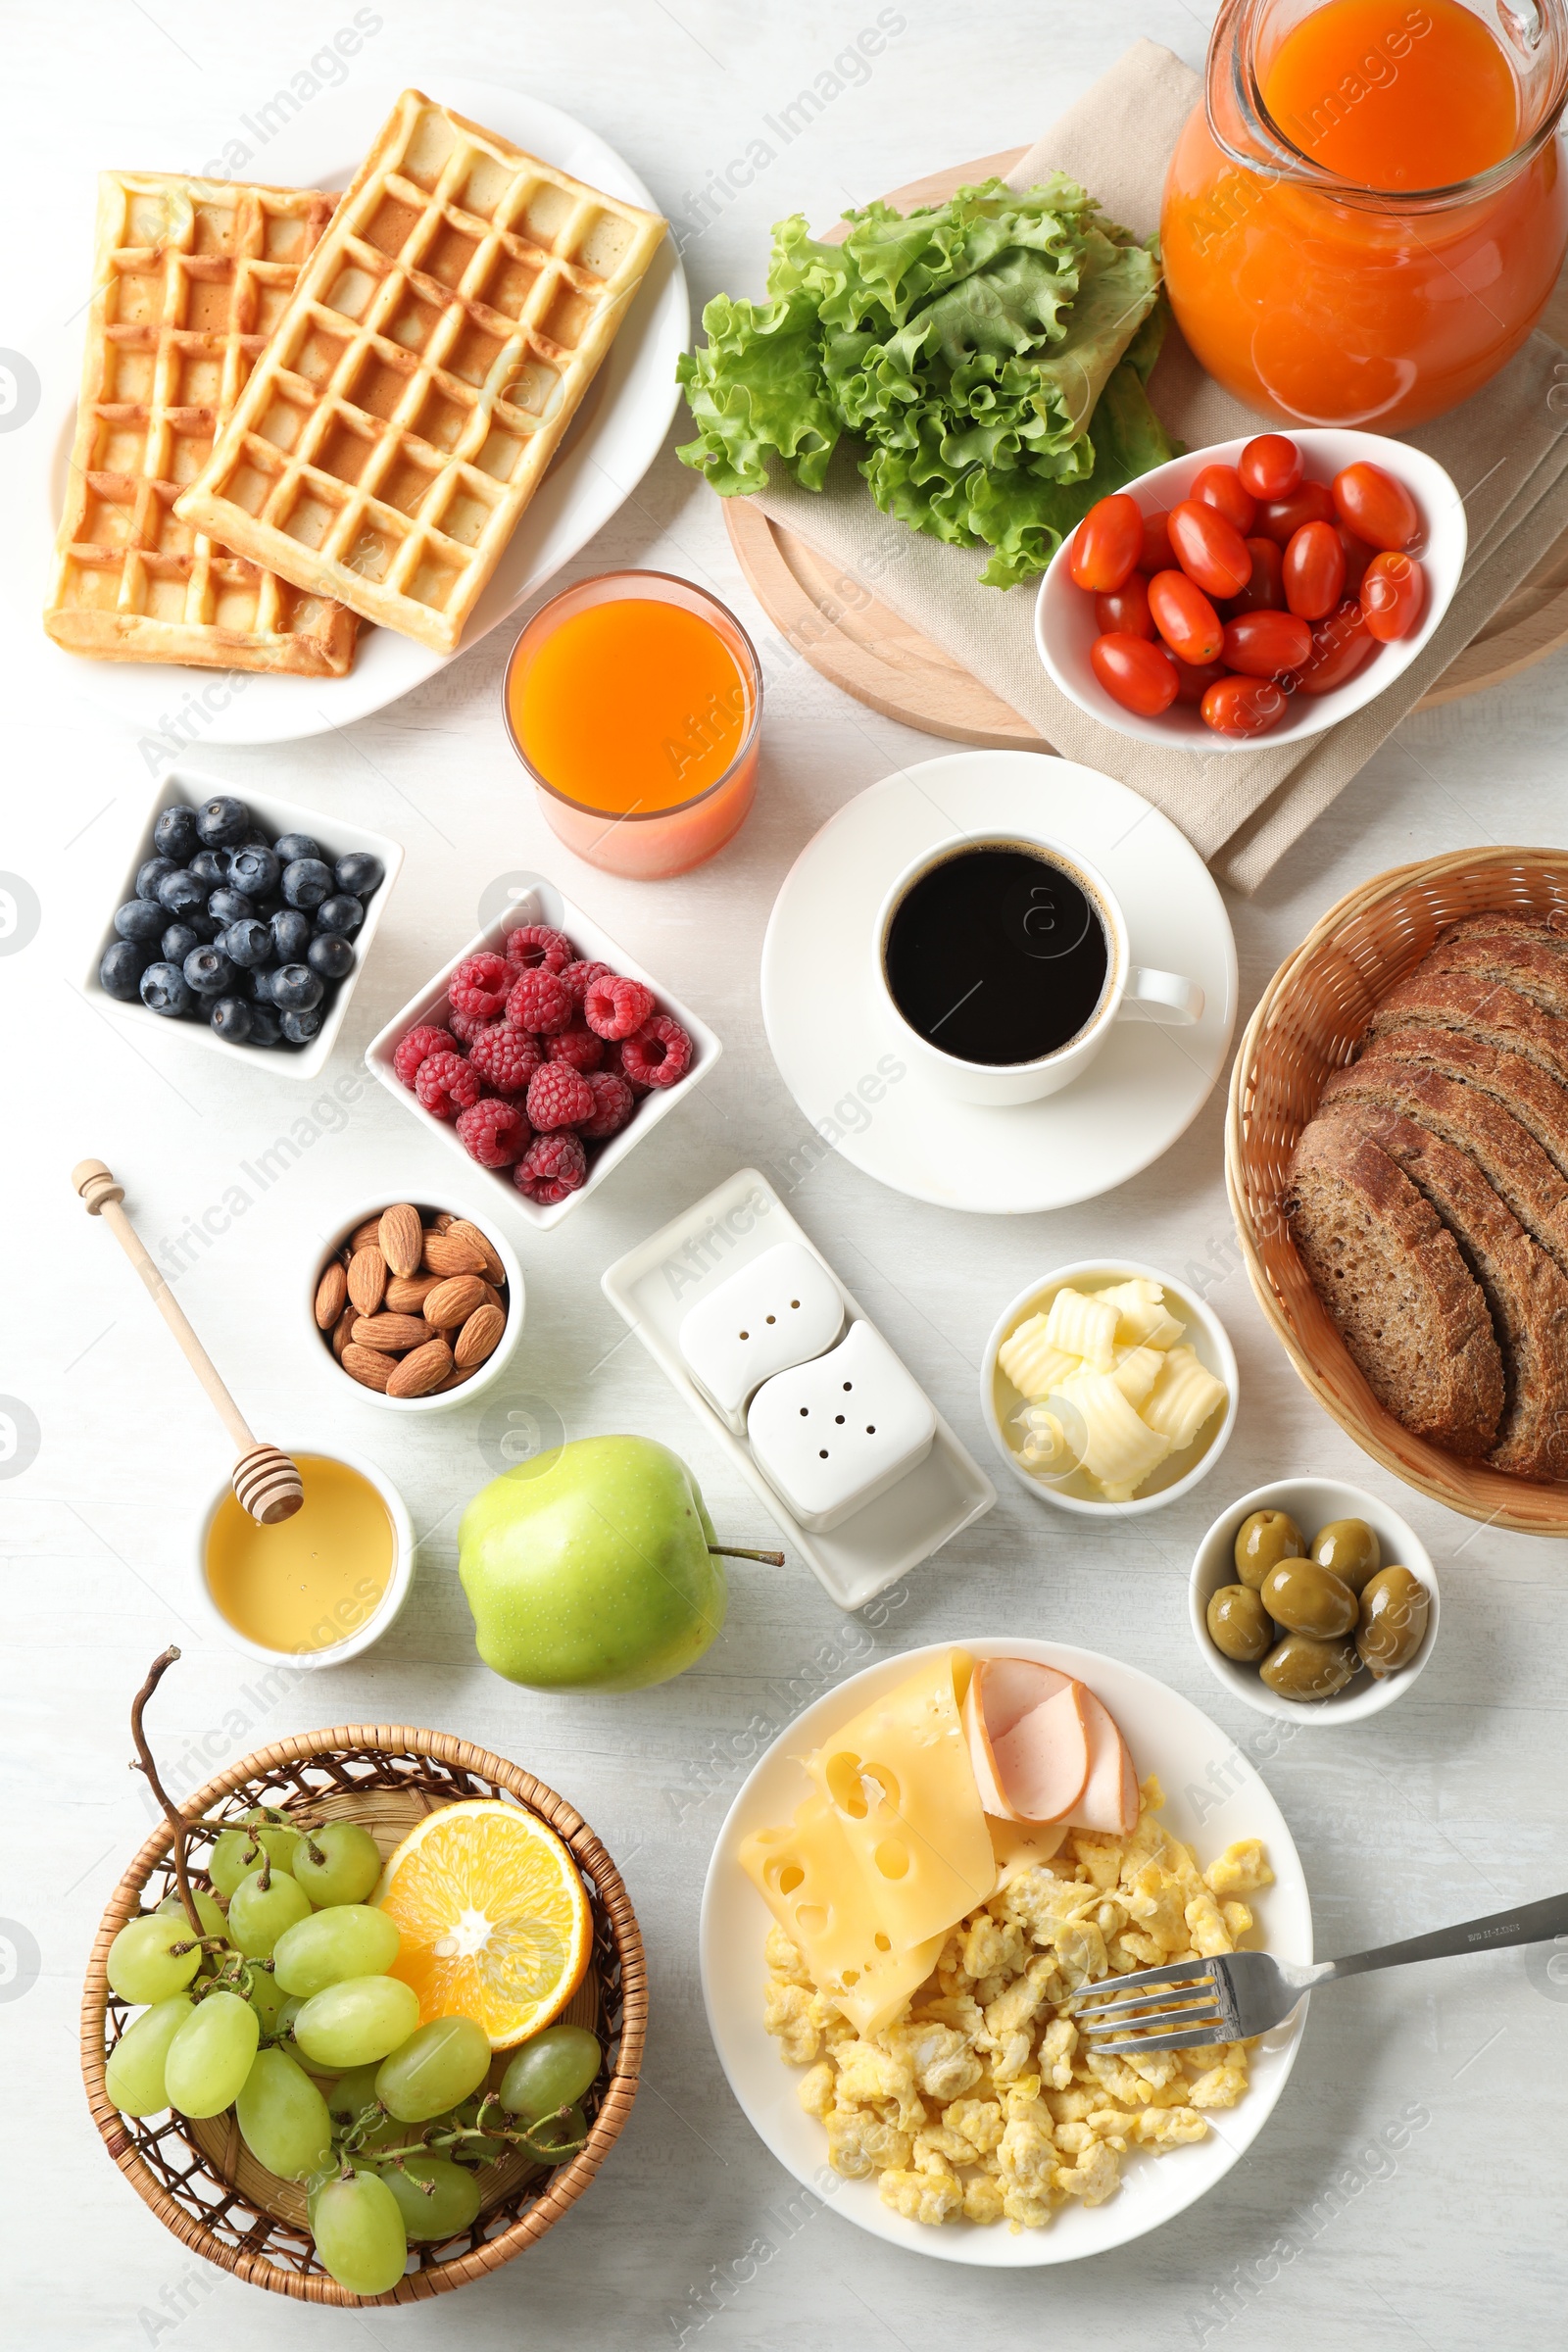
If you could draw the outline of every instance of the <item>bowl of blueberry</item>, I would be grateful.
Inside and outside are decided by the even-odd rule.
[[[131,1020],[161,1018],[206,1047],[272,1051],[290,1075],[313,1077],[329,1054],[402,857],[401,847],[389,839],[257,793],[241,799],[192,769],[174,768],[162,780],[108,935],[101,943],[87,983],[89,993]]]

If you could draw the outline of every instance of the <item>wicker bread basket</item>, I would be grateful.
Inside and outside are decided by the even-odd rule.
[[[237,1822],[253,1803],[281,1807],[313,1826],[346,1817],[368,1829],[385,1857],[429,1811],[465,1797],[512,1797],[549,1824],[566,1843],[583,1877],[592,1912],[593,1937],[588,1973],[564,2017],[596,2031],[606,2050],[605,2067],[583,2103],[592,2125],[587,2144],[575,2158],[551,2171],[513,2151],[481,2173],[482,2204],[472,2228],[441,2246],[411,2245],[414,2266],[388,2295],[362,2299],[335,2282],[317,2262],[308,2230],[304,2188],[266,2172],[243,2146],[231,2111],[201,2124],[169,2113],[139,2120],[122,2116],[106,2095],[105,2065],[128,2013],[108,1988],[105,1966],[110,1943],[125,1921],[174,1888],[172,1830],[163,1825],[146,1840],[107,1907],[89,1961],[81,2016],[81,2060],[92,2115],[112,2156],[147,2205],[184,2244],[246,2281],[309,2302],[351,2306],[416,2302],[481,2278],[529,2247],[587,2189],[630,2113],[644,2043],[648,2000],[641,1937],[626,1888],[596,1835],[559,1795],[509,1761],[443,1733],[383,1726],[339,1728],[285,1740],[247,1757],[198,1790],[184,1810]],[[188,1846],[192,1876],[202,1885],[212,1832],[192,1830]]]
[[[1387,871],[1352,891],[1325,915],[1268,984],[1243,1038],[1232,1072],[1226,1135],[1227,1187],[1252,1289],[1299,1375],[1326,1410],[1366,1452],[1409,1485],[1462,1514],[1528,1534],[1568,1536],[1568,1483],[1534,1484],[1448,1453],[1409,1434],[1375,1398],[1313,1287],[1279,1208],[1293,1150],[1331,1073],[1351,1059],[1377,1004],[1430,950],[1444,927],[1464,916],[1487,911],[1568,912],[1568,851],[1504,847],[1462,851]]]

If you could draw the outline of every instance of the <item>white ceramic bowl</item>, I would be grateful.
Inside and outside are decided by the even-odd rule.
[[[121,893],[106,912],[104,927],[81,985],[94,1009],[127,1030],[137,1044],[156,1033],[171,1035],[185,1044],[273,1076],[309,1081],[318,1074],[333,1051],[404,857],[402,846],[389,837],[176,762],[162,776],[149,803]],[[113,913],[135,895],[135,879],[142,862],[156,855],[152,830],[164,809],[182,801],[196,807],[219,793],[238,797],[272,839],[287,832],[307,832],[336,858],[356,850],[377,856],[385,869],[383,880],[366,904],[365,920],[352,942],[357,954],[354,969],[338,987],[321,1028],[308,1046],[299,1050],[229,1045],[204,1022],[160,1016],[139,1002],[130,1004],[110,997],[97,978],[101,956],[114,940]]]
[[[1073,584],[1068,568],[1071,538],[1063,541],[1041,582],[1035,612],[1036,642],[1043,663],[1055,684],[1087,714],[1122,734],[1164,749],[1219,754],[1248,753],[1311,738],[1369,704],[1407,668],[1437,629],[1458,585],[1467,548],[1467,522],[1460,493],[1445,469],[1423,452],[1403,442],[1346,428],[1306,428],[1289,433],[1303,454],[1307,477],[1327,485],[1340,470],[1356,461],[1369,461],[1397,477],[1415,497],[1425,529],[1415,549],[1426,574],[1427,604],[1418,628],[1404,640],[1383,646],[1344,687],[1319,697],[1299,697],[1283,722],[1260,737],[1226,737],[1207,726],[1195,707],[1175,705],[1157,718],[1143,718],[1122,709],[1095,679],[1089,654],[1098,632],[1093,597]],[[1234,463],[1246,445],[1246,436],[1189,453],[1148,472],[1124,487],[1146,514],[1167,511],[1187,495],[1198,472],[1211,463]]]
[[[1125,1518],[1158,1510],[1186,1494],[1210,1472],[1228,1443],[1238,1414],[1239,1377],[1236,1356],[1222,1323],[1201,1300],[1158,1269],[1136,1261],[1106,1258],[1079,1261],[1058,1269],[1021,1292],[1001,1315],[986,1344],[980,1378],[982,1409],[996,1448],[1017,1482],[1038,1499],[1078,1515]],[[1048,1310],[1056,1291],[1069,1286],[1102,1288],[1138,1276],[1160,1283],[1171,1312],[1188,1327],[1183,1340],[1193,1346],[1200,1360],[1227,1389],[1227,1403],[1218,1419],[1211,1417],[1190,1447],[1165,1459],[1130,1501],[1110,1502],[1087,1474],[1079,1470],[1053,1484],[1035,1476],[1022,1463],[1007,1427],[1027,1401],[1002,1372],[997,1358],[1001,1345],[1028,1316]]]
[[[275,1440],[287,1453],[331,1459],[360,1474],[379,1494],[395,1531],[393,1565],[387,1588],[372,1616],[333,1645],[311,1651],[276,1651],[253,1641],[234,1626],[214,1600],[206,1574],[207,1544],[216,1513],[233,1491],[227,1482],[215,1494],[199,1523],[194,1551],[195,1585],[206,1616],[218,1639],[263,1661],[303,1669],[339,1665],[359,1655],[385,1635],[401,1611],[412,1586],[416,1545],[412,1520],[402,1497],[375,1463],[337,1445],[295,1439]]]
[[[1211,1526],[1198,1548],[1189,1584],[1189,1615],[1196,1643],[1213,1675],[1247,1705],[1277,1720],[1304,1726],[1340,1726],[1378,1713],[1403,1695],[1424,1669],[1437,1640],[1440,1612],[1438,1581],[1429,1554],[1406,1521],[1375,1495],[1342,1481],[1306,1477],[1272,1482],[1236,1500]],[[1225,1658],[1207,1633],[1205,1614],[1208,1601],[1219,1588],[1238,1582],[1233,1550],[1235,1537],[1244,1520],[1258,1509],[1281,1509],[1295,1519],[1308,1546],[1320,1528],[1339,1518],[1362,1518],[1379,1537],[1383,1565],[1403,1565],[1422,1582],[1430,1597],[1428,1624],[1420,1648],[1406,1667],[1378,1681],[1362,1668],[1342,1690],[1326,1700],[1301,1702],[1280,1697],[1263,1683],[1257,1669]]]
[[[471,1175],[479,1166],[465,1150],[452,1125],[434,1117],[397,1078],[392,1061],[397,1045],[415,1025],[427,1021],[444,1027],[448,1010],[447,986],[452,972],[467,957],[488,949],[504,953],[505,939],[515,927],[543,923],[564,932],[585,958],[603,960],[618,974],[642,980],[657,997],[659,1009],[672,1016],[691,1037],[694,1054],[687,1072],[674,1086],[640,1096],[629,1123],[593,1152],[584,1186],[556,1204],[542,1205],[529,1200],[512,1182],[510,1171],[487,1171],[494,1198],[502,1198],[525,1222],[543,1231],[554,1227],[590,1196],[665,1115],[710,1073],[723,1050],[716,1035],[596,923],[541,874],[519,876],[514,903],[456,954],[442,970],[387,1023],[367,1049],[366,1065],[411,1115],[439,1137]]]
[[[424,1220],[440,1211],[468,1218],[484,1234],[505,1267],[508,1294],[506,1326],[496,1349],[466,1383],[445,1393],[398,1399],[364,1386],[342,1370],[331,1352],[329,1334],[323,1335],[315,1324],[314,1307],[316,1293],[327,1263],[358,1227],[392,1203],[385,1198],[371,1198],[346,1216],[326,1247],[311,1258],[302,1309],[308,1341],[338,1399],[348,1395],[395,1414],[415,1415],[465,1406],[494,1383],[513,1355],[521,1337],[525,1311],[525,1290],[522,1272],[513,1249],[490,1216],[466,1203],[446,1199],[430,1202],[415,1202]]]

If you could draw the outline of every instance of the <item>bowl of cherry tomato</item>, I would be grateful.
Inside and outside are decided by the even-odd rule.
[[[1221,753],[1309,739],[1365,706],[1406,669],[1442,620],[1459,581],[1468,541],[1463,500],[1443,466],[1405,443],[1359,431],[1316,428],[1228,441],[1167,463],[1098,503],[1060,547],[1042,580],[1034,620],[1039,653],[1053,680],[1082,710],[1125,735],[1171,748]]]

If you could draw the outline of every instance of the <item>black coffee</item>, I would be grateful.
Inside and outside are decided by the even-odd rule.
[[[1066,1046],[1090,1023],[1102,1001],[1109,961],[1104,926],[1096,905],[1070,874],[1044,857],[1010,846],[990,845],[957,852],[917,878],[893,913],[884,950],[889,988],[902,1015],[917,1033],[942,1051],[967,1061],[997,1066],[1032,1061]]]

